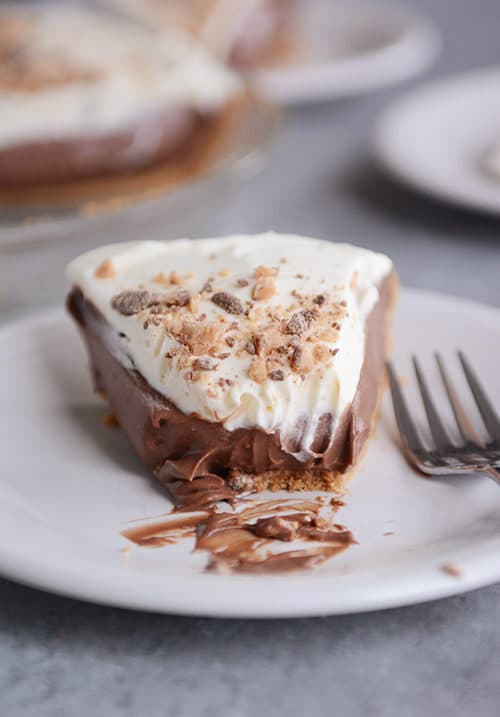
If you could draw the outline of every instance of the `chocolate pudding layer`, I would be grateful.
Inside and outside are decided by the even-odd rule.
[[[17,187],[73,180],[89,177],[134,171],[172,156],[182,151],[196,130],[210,121],[199,116],[190,108],[167,109],[144,118],[128,128],[111,133],[68,139],[34,141],[0,150],[0,187]]]
[[[302,489],[340,489],[343,480],[361,456],[373,424],[383,380],[384,364],[390,339],[390,320],[397,287],[395,276],[392,272],[382,280],[378,288],[379,296],[365,323],[365,353],[358,385],[352,403],[345,408],[332,437],[329,421],[319,421],[314,440],[313,452],[303,461],[285,450],[279,431],[267,432],[257,427],[228,430],[219,422],[206,420],[194,414],[185,414],[151,386],[136,368],[124,349],[118,333],[76,286],[68,296],[68,308],[79,326],[87,346],[95,389],[105,395],[140,459],[166,485],[203,478],[213,482],[224,493],[221,477],[230,486],[248,487]]]

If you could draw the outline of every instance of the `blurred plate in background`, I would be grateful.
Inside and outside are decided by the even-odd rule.
[[[500,144],[500,67],[493,67],[460,75],[440,81],[411,93],[399,100],[383,114],[375,134],[374,147],[377,158],[394,176],[411,186],[432,196],[465,207],[497,214],[500,213],[500,169],[495,177],[488,165],[488,157]]]
[[[440,36],[437,29],[430,21],[406,7],[397,3],[374,0],[299,0],[294,25],[290,30],[288,42],[272,63],[251,74],[250,79],[258,92],[273,101],[285,104],[316,102],[367,92],[405,79],[425,69],[436,57],[440,48]]]
[[[239,106],[234,108],[219,122],[194,141],[192,148],[178,161],[170,160],[131,174],[95,178],[50,186],[0,191],[0,251],[11,251],[29,245],[38,245],[60,241],[79,233],[85,227],[90,233],[96,220],[103,215],[137,213],[138,205],[147,205],[149,213],[164,221],[169,212],[175,212],[178,206],[186,206],[185,195],[192,195],[192,202],[206,188],[210,195],[209,186],[224,178],[236,179],[257,172],[263,164],[263,152],[274,136],[281,121],[281,112],[270,104],[249,96]]]

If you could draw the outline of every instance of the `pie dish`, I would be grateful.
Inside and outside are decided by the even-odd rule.
[[[216,60],[196,42],[178,32],[165,33],[160,41],[156,34],[102,11],[65,6],[59,2],[40,6],[4,6],[0,10],[0,185],[8,188],[70,180],[136,170],[183,152],[203,125],[219,117],[241,92],[241,83],[235,74]]]

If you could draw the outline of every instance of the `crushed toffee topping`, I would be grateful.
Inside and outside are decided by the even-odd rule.
[[[123,291],[112,297],[111,306],[124,316],[138,315],[145,330],[154,326],[180,345],[165,355],[166,360],[176,359],[178,370],[184,370],[184,378],[190,382],[200,381],[204,372],[218,370],[220,362],[233,355],[241,360],[247,357],[246,374],[255,383],[260,384],[267,380],[281,382],[294,375],[303,379],[317,367],[329,366],[339,349],[334,346],[338,341],[343,319],[347,316],[347,304],[344,300],[336,302],[334,293],[325,291],[321,293],[291,290],[288,302],[278,299],[268,304],[267,300],[277,294],[279,269],[275,267],[257,266],[249,276],[235,279],[236,293],[219,290],[214,271],[198,290],[189,290],[179,271],[159,272],[150,281],[163,286],[161,291],[143,289]],[[241,298],[236,290],[248,287],[255,303]],[[225,313],[210,313],[206,307],[209,300]],[[110,268],[104,263],[97,269],[105,275]],[[225,269],[218,271],[219,276],[230,276]],[[205,389],[215,391],[215,385],[209,382]],[[228,389],[224,378],[218,389]]]
[[[102,261],[97,267],[94,272],[96,277],[103,279],[115,278],[117,273],[116,268],[112,260],[108,258]]]

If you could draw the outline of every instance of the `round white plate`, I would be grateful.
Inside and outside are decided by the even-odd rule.
[[[500,580],[500,489],[488,477],[430,480],[419,476],[408,467],[399,452],[391,408],[386,395],[380,422],[360,470],[351,482],[346,507],[339,510],[338,519],[352,529],[359,542],[315,571],[278,576],[233,576],[202,573],[204,555],[191,553],[191,541],[156,550],[133,547],[128,555],[122,551],[127,542],[119,535],[128,520],[164,513],[170,508],[164,489],[146,474],[132,453],[121,430],[103,427],[104,407],[91,393],[82,345],[68,317],[60,310],[13,324],[0,331],[1,456],[0,491],[0,572],[7,577],[58,593],[117,606],[191,615],[261,617],[307,616],[372,610],[419,602],[466,591]],[[437,346],[461,380],[454,352],[459,340],[495,398],[500,401],[500,310],[414,290],[403,290],[396,318],[396,362],[400,373],[409,375],[409,353],[416,350],[439,388],[431,357]],[[461,577],[450,577],[440,569],[447,563],[460,568]],[[413,380],[404,389],[413,391]]]
[[[251,74],[251,80],[261,94],[273,101],[284,104],[296,104],[323,101],[367,92],[401,81],[425,69],[436,57],[441,46],[439,32],[428,20],[404,5],[386,0],[300,0],[296,5],[296,18],[290,33],[292,49],[271,67],[266,67]]]
[[[412,186],[435,197],[469,208],[496,213],[500,213],[500,180],[493,177],[485,168],[485,159],[490,149],[500,141],[500,66],[476,71],[437,82],[411,93],[399,100],[384,113],[377,127],[374,144],[376,154],[381,163],[398,178]]]

